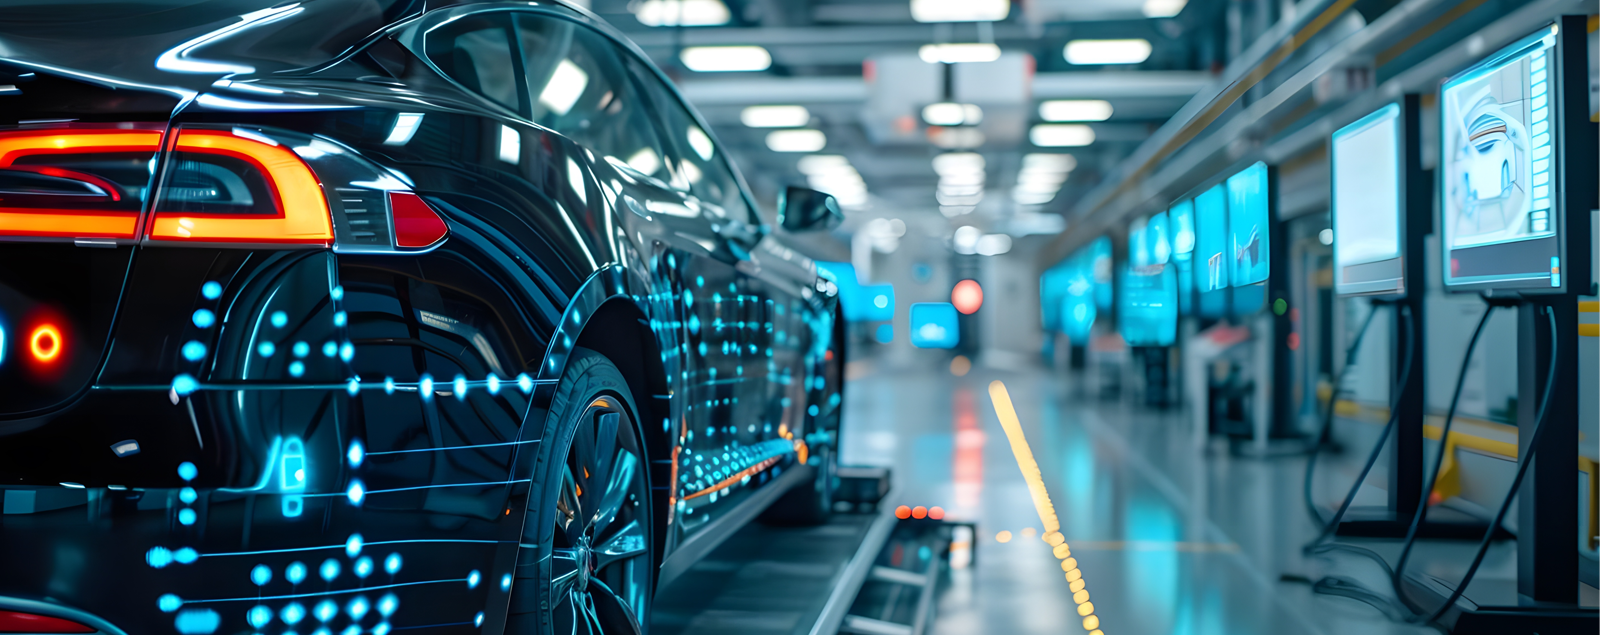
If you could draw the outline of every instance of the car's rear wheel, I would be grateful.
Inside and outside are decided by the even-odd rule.
[[[578,349],[573,356],[553,398],[541,453],[530,498],[518,563],[518,585],[525,589],[513,605],[507,631],[517,633],[592,634],[638,634],[647,615],[654,584],[647,460],[631,395],[619,370],[599,353]]]

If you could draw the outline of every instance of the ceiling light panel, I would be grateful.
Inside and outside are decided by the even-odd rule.
[[[691,70],[699,72],[724,72],[757,71],[765,70],[771,66],[771,57],[767,50],[759,46],[702,46],[685,48],[680,54],[680,59],[685,66]]]
[[[925,63],[976,63],[991,62],[1000,58],[1001,50],[997,45],[990,43],[947,43],[943,44],[927,44],[919,47],[919,56]]]
[[[1142,10],[1143,14],[1149,18],[1169,18],[1178,15],[1186,5],[1186,0],[1145,0]]]
[[[1080,147],[1092,144],[1095,138],[1094,132],[1089,126],[1080,124],[1037,124],[1030,129],[1029,138],[1034,145],[1041,147]]]
[[[708,26],[726,24],[730,19],[730,12],[721,0],[646,0],[638,4],[635,14],[636,18],[643,24],[654,27],[669,26]]]
[[[1009,14],[1010,4],[1008,0],[911,0],[911,11],[913,19],[919,22],[979,22],[1004,20]]]
[[[826,147],[826,137],[822,131],[811,129],[789,129],[773,131],[766,136],[766,143],[770,150],[777,152],[816,152]]]
[[[1041,103],[1039,109],[1040,118],[1048,122],[1093,122],[1104,121],[1110,118],[1113,113],[1113,108],[1109,102],[1102,100],[1052,100]]]
[[[810,120],[810,113],[804,106],[794,105],[762,105],[746,107],[741,113],[741,122],[748,127],[757,128],[778,128],[799,127],[807,125]]]
[[[940,102],[925,106],[922,111],[923,120],[929,125],[946,126],[975,125],[981,123],[983,115],[981,108],[974,104],[966,104],[950,102]]]
[[[1120,39],[1090,40],[1070,40],[1064,48],[1064,56],[1067,62],[1076,65],[1099,65],[1136,64],[1144,62],[1150,56],[1152,49],[1149,41],[1142,39]]]

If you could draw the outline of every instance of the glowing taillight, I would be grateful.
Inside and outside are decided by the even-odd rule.
[[[0,633],[96,633],[96,629],[64,618],[5,610],[0,610]]]
[[[229,130],[184,129],[178,133],[159,202],[151,222],[149,236],[152,240],[203,243],[277,243],[331,245],[333,237],[329,208],[318,179],[304,160],[288,147],[260,135],[245,136]],[[184,178],[198,179],[198,185],[186,183]]]
[[[61,332],[55,325],[46,323],[35,327],[29,337],[29,349],[34,359],[40,362],[47,363],[55,361],[61,354],[64,344]]]
[[[0,235],[45,238],[133,239],[136,235],[143,194],[149,179],[149,162],[159,147],[163,132],[153,127],[99,127],[87,125],[58,128],[9,130],[0,131]]]

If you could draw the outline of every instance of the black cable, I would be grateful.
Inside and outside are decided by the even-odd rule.
[[[1309,457],[1303,484],[1303,500],[1309,514],[1318,525],[1326,525],[1325,521],[1315,506],[1312,495],[1312,482],[1318,454],[1321,448],[1326,445],[1331,434],[1331,426],[1336,406],[1346,373],[1355,365],[1355,359],[1361,343],[1378,310],[1381,305],[1375,303],[1371,308],[1353,340],[1346,350],[1345,363],[1335,375],[1329,399],[1317,437],[1309,449]]]
[[[1470,339],[1459,369],[1457,383],[1443,424],[1437,452],[1434,461],[1435,468],[1424,486],[1405,539],[1401,554],[1395,568],[1397,572],[1404,569],[1416,541],[1416,535],[1427,514],[1429,497],[1435,486],[1442,467],[1442,463],[1457,410],[1471,359],[1481,335],[1497,305],[1492,303],[1487,306]],[[1399,573],[1394,578],[1397,591],[1399,587]]]
[[[1399,415],[1399,400],[1403,395],[1403,390],[1408,381],[1414,359],[1415,326],[1410,308],[1402,305],[1401,312],[1406,329],[1407,346],[1399,379],[1390,404],[1390,416],[1363,467],[1340,506],[1332,518],[1324,522],[1322,529],[1317,538],[1305,545],[1304,550],[1309,551],[1333,535],[1337,530],[1339,524],[1351,506],[1360,488],[1386,446],[1388,438],[1396,427]],[[1310,497],[1309,469],[1306,484],[1306,497]]]
[[[1478,553],[1472,557],[1472,565],[1467,566],[1467,573],[1456,586],[1456,590],[1431,614],[1417,624],[1430,624],[1445,615],[1472,583],[1472,578],[1478,574],[1478,565],[1483,565],[1483,559],[1490,551],[1490,544],[1510,509],[1510,502],[1517,497],[1517,489],[1522,488],[1522,478],[1528,476],[1528,465],[1533,465],[1533,455],[1539,448],[1539,433],[1544,432],[1544,415],[1550,404],[1550,388],[1555,386],[1555,361],[1559,357],[1554,307],[1544,307],[1544,314],[1550,321],[1550,368],[1544,377],[1544,394],[1539,399],[1539,408],[1533,418],[1533,438],[1528,439],[1528,453],[1524,454],[1517,463],[1517,477],[1510,479],[1510,489],[1506,493],[1506,501],[1501,501],[1501,509],[1494,514],[1494,521],[1490,525],[1490,530],[1483,534],[1483,541],[1478,543]]]

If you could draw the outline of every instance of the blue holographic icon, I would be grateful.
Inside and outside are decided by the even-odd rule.
[[[251,571],[250,577],[252,582],[258,586],[263,586],[272,580],[272,571],[266,564],[257,564]]]
[[[303,341],[299,341],[294,343],[292,347],[293,354],[297,357],[305,357],[309,355],[310,349],[309,344]]]
[[[402,565],[402,557],[397,553],[392,553],[385,558],[384,565],[386,572],[392,575],[397,573],[400,569]]]
[[[194,377],[186,373],[177,375],[173,380],[171,389],[177,396],[186,396],[191,394],[196,391],[199,387],[198,383]]]
[[[347,490],[346,495],[352,505],[360,506],[364,500],[366,492],[364,486],[360,480],[353,480]]]
[[[192,315],[192,320],[195,326],[203,329],[208,328],[215,323],[215,315],[211,310],[202,308],[195,311]]]
[[[363,579],[367,578],[372,572],[374,568],[374,564],[371,558],[367,556],[363,556],[354,563],[352,569],[357,577]]]
[[[271,314],[270,319],[271,325],[277,328],[284,328],[287,324],[287,314],[283,311],[276,311]]]
[[[174,560],[181,564],[190,564],[196,561],[198,557],[198,552],[192,548],[185,547],[177,550],[173,553]]]
[[[297,378],[303,375],[305,371],[305,366],[303,362],[295,361],[289,365],[289,371],[292,376]]]
[[[319,621],[324,622],[328,622],[338,615],[338,607],[332,600],[324,599],[315,606],[314,614]]]
[[[197,499],[197,491],[193,488],[187,486],[179,490],[179,500],[185,504],[193,504]]]
[[[158,608],[163,612],[169,613],[177,611],[182,606],[182,600],[177,596],[173,594],[164,594],[158,598]]]
[[[324,356],[331,358],[336,356],[338,352],[338,344],[332,340],[325,342],[321,349]]]
[[[273,616],[273,611],[269,608],[263,605],[256,605],[249,610],[247,614],[247,621],[255,628],[260,629],[270,622]]]
[[[291,584],[297,585],[304,580],[307,574],[307,569],[303,563],[296,561],[286,567],[285,572],[285,577]]]
[[[264,358],[270,358],[275,352],[275,344],[271,342],[263,342],[258,345],[257,350],[258,354]]]
[[[282,608],[278,616],[284,623],[291,626],[298,624],[306,615],[306,610],[303,605],[297,602],[291,602]]]
[[[199,361],[205,357],[207,350],[205,345],[198,341],[192,340],[185,343],[181,349],[182,356],[187,360],[192,362]]]
[[[379,613],[386,618],[393,614],[398,609],[398,599],[396,595],[392,593],[387,593],[379,600],[376,606]]]
[[[365,453],[364,446],[360,440],[355,440],[351,442],[350,447],[347,453],[347,457],[349,464],[352,468],[360,467],[364,461]]]
[[[195,511],[190,508],[184,508],[179,511],[177,516],[180,524],[187,526],[195,523],[197,519]]]
[[[370,610],[370,606],[369,602],[365,596],[355,596],[346,606],[346,612],[353,620],[358,621],[362,619]]]
[[[472,570],[467,577],[467,581],[469,589],[475,589],[482,578],[478,570]]]
[[[195,465],[190,462],[183,462],[178,467],[178,473],[181,478],[186,481],[192,481],[197,475],[198,471]]]
[[[330,558],[324,561],[319,569],[319,576],[325,581],[330,582],[337,578],[340,572],[341,566],[337,560]],[[320,603],[318,607],[319,615],[321,611]]]
[[[208,281],[202,285],[202,293],[203,297],[209,300],[214,300],[221,296],[222,291],[222,287],[218,282],[212,281]]]
[[[353,558],[360,554],[364,543],[362,536],[358,533],[351,535],[347,540],[345,547],[345,551],[348,557]]]
[[[175,620],[175,627],[178,632],[184,635],[208,635],[215,632],[220,624],[220,616],[216,611],[209,609],[181,610]]]

